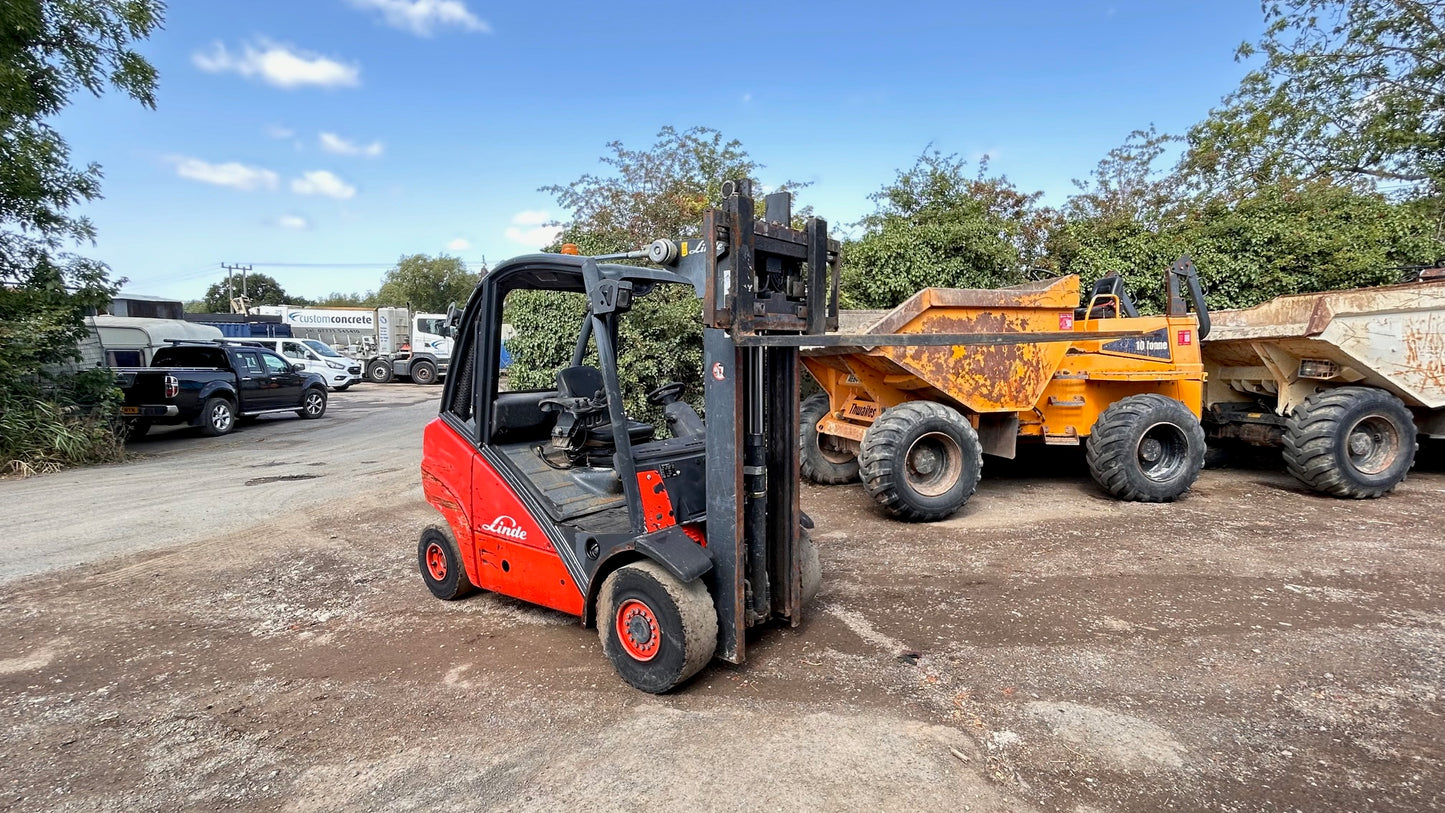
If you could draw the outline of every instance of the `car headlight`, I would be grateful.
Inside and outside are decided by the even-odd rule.
[[[328,361],[326,363],[328,367],[333,369],[340,370],[345,370],[345,365],[334,362]]]

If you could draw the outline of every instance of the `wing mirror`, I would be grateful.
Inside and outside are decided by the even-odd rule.
[[[305,372],[307,369],[307,365],[304,363],[293,363],[290,368],[295,372]]]
[[[459,321],[461,314],[461,310],[457,307],[455,303],[449,303],[447,309],[445,321],[442,327],[441,335],[448,337],[452,337],[455,332],[455,328]]]

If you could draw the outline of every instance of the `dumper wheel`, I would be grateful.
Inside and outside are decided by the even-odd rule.
[[[476,590],[466,574],[455,539],[449,527],[442,524],[432,524],[421,533],[418,550],[418,560],[420,572],[427,587],[434,596],[445,601],[453,601],[469,595]]]
[[[1418,448],[1417,431],[1411,413],[1399,399],[1385,391],[1367,387],[1340,387],[1315,394],[1293,411],[1286,423],[1283,455],[1289,472],[1315,491],[1343,498],[1360,499],[1375,498],[1388,493],[1404,480],[1413,463]]]
[[[865,489],[891,516],[908,521],[934,521],[948,517],[961,508],[976,490],[982,467],[982,450],[975,428],[960,412],[944,405],[927,401],[911,401],[888,408],[865,433],[859,455],[861,476]]]
[[[622,566],[607,577],[598,596],[597,627],[604,651],[620,676],[635,688],[652,693],[667,692],[693,676],[711,660],[717,644],[718,620],[712,597],[701,579],[684,584],[659,564],[648,560]]]
[[[830,403],[827,393],[818,393],[805,400],[800,407],[800,473],[814,484],[827,485],[849,483],[859,478],[859,464],[857,454],[838,447],[834,438],[821,434],[816,426],[830,411]]]
[[[1204,431],[1197,417],[1180,401],[1160,394],[1141,394],[1124,398],[1107,407],[1093,426],[1086,444],[1086,457],[1093,479],[1117,499],[1142,502],[1167,502],[1175,500],[1190,489],[1203,467],[1206,446]]]

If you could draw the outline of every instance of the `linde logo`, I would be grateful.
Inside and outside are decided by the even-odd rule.
[[[480,527],[481,530],[507,538],[523,541],[527,540],[527,532],[517,524],[516,520],[507,515],[500,515],[490,523]]]

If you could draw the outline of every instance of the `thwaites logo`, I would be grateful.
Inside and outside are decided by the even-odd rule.
[[[515,519],[507,515],[500,515],[488,524],[480,526],[479,530],[484,531],[505,538],[521,541],[525,541],[527,537],[526,531],[518,525]]]
[[[878,414],[878,408],[876,404],[867,403],[853,402],[848,407],[848,411],[851,416],[872,420],[876,418]]]

